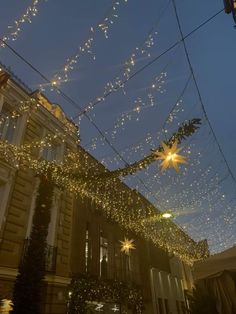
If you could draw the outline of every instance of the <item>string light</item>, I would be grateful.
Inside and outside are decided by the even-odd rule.
[[[175,221],[183,226],[184,230],[196,240],[207,238],[210,248],[212,252],[218,252],[231,246],[235,241],[235,234],[234,227],[236,220],[235,208],[236,202],[234,195],[235,191],[234,185],[220,156],[215,145],[214,140],[204,119],[203,120],[203,126],[198,136],[191,140],[183,149],[188,159],[188,168],[184,167],[180,176],[174,176],[173,172],[169,173],[164,172],[162,173],[156,171],[156,168],[151,167],[148,171],[142,171],[142,177],[145,183],[150,188],[151,193],[144,190],[142,185],[135,182],[135,176],[125,181],[131,188],[135,188],[142,193],[156,206],[164,211],[164,212],[170,208],[173,213]],[[130,154],[130,160],[135,160],[134,153],[137,152],[137,156],[144,155],[151,145],[154,148],[157,142],[162,140],[164,129],[147,136],[143,141],[132,146],[127,147],[125,151],[120,151],[127,161]],[[175,111],[175,117],[166,124],[166,129],[170,135],[174,123],[176,125],[182,119],[191,112],[199,110],[198,104],[193,101],[186,103],[182,100],[177,102],[178,106]],[[103,158],[103,163],[110,168],[114,168],[120,165],[120,160],[116,157],[111,156]],[[153,221],[159,221],[159,217],[152,217]],[[189,110],[183,110],[185,105]],[[148,219],[143,222],[149,224]]]
[[[79,129],[75,125],[75,124],[70,121],[65,117],[61,115],[61,109],[55,105],[56,106],[51,106],[50,104],[44,105],[41,97],[41,104],[39,101],[36,96],[36,98],[31,98],[24,101],[20,101],[14,104],[17,109],[10,111],[0,113],[0,126],[4,124],[14,123],[15,126],[18,118],[27,113],[27,120],[29,123],[31,115],[37,112],[37,110],[43,106],[54,115],[62,121],[63,125],[63,132],[56,129],[56,134],[46,134],[44,138],[39,141],[38,145],[43,143],[46,145],[50,144],[53,140],[58,139],[62,139],[66,137],[66,135],[79,135]],[[33,141],[30,145],[35,146],[37,143]],[[79,139],[77,141],[79,144]]]
[[[155,42],[154,37],[158,34],[154,26],[148,33],[141,44],[134,49],[131,53],[129,57],[125,60],[124,65],[121,70],[119,74],[118,74],[110,81],[105,84],[103,94],[97,97],[86,105],[81,113],[74,117],[74,120],[82,116],[92,110],[93,110],[96,105],[101,102],[105,101],[106,97],[113,92],[123,89],[123,93],[126,94],[124,87],[125,83],[129,80],[132,74],[132,70],[136,65],[138,58],[143,58],[145,57],[150,58],[151,54],[149,50],[154,46]],[[156,88],[155,83],[153,83],[151,87]]]
[[[171,197],[171,196],[167,194],[171,194],[171,188],[170,190],[169,188],[169,186],[163,194],[164,196],[160,198],[166,200],[170,201]],[[182,186],[183,191],[181,191],[181,195],[178,197],[180,198],[184,195],[186,198],[187,192],[185,191],[188,187],[186,183],[185,185]],[[199,204],[200,204],[199,200],[203,194],[202,193],[201,191],[201,195],[199,192],[199,198],[198,200],[196,196],[194,200],[195,201],[194,205],[196,205],[197,209]],[[217,179],[216,178],[214,185],[211,181],[211,187],[213,187],[214,188],[216,184],[220,181],[219,177],[219,173],[216,177]],[[199,184],[197,185],[195,186],[199,189],[196,191],[200,191],[199,185],[201,185],[201,182],[203,181],[198,182],[195,178],[194,183],[195,184]],[[228,218],[225,214],[225,218],[223,215],[221,218],[226,220],[229,221],[230,217],[228,214]],[[192,222],[188,224],[195,226],[193,225],[198,225],[194,222],[197,222],[197,220],[192,220]],[[170,124],[175,118],[177,121],[177,114],[175,117],[171,117],[170,120]],[[180,200],[180,202],[184,207],[185,201],[185,200]],[[182,184],[182,182],[176,180],[175,188],[177,185],[176,181],[177,182],[180,184]],[[201,222],[205,219],[200,218],[202,219],[198,218],[199,222]],[[218,192],[219,194],[219,189],[218,191],[214,192],[215,194],[213,195],[217,195]],[[165,132],[170,132],[168,128],[166,128]],[[201,173],[200,178],[202,180],[202,177],[203,173]],[[224,240],[222,238],[221,240],[221,245]],[[197,157],[196,162],[199,162],[199,158],[198,159]],[[186,176],[186,171],[184,171],[184,175]],[[205,171],[208,173],[209,168]],[[164,175],[164,177],[168,179],[168,177]],[[175,199],[176,200],[178,198],[173,197],[173,199]],[[232,222],[234,217],[235,216],[232,216]],[[157,195],[160,195],[161,197],[161,193]],[[193,164],[189,165],[191,167],[192,165]],[[201,234],[205,234],[207,233],[203,233]],[[156,176],[159,177],[159,175]],[[162,200],[159,201],[162,202]],[[221,192],[220,195],[222,194]],[[210,222],[210,217],[209,220]]]
[[[99,164],[91,165],[91,159],[86,155],[84,151],[78,152],[69,152],[66,154],[63,162],[42,160],[35,157],[35,148],[44,147],[46,142],[41,140],[19,146],[0,141],[0,146],[1,158],[10,164],[17,168],[28,168],[33,170],[38,174],[47,174],[51,176],[52,182],[63,189],[67,189],[70,192],[90,199],[96,203],[105,213],[109,217],[127,229],[140,233],[146,238],[151,240],[156,244],[171,251],[184,260],[190,263],[195,259],[203,258],[206,254],[203,250],[199,250],[195,242],[189,238],[176,226],[172,223],[168,222],[162,224],[161,228],[156,228],[155,223],[147,225],[144,220],[149,217],[156,216],[156,209],[149,204],[144,207],[143,202],[140,196],[134,198],[133,191],[122,185],[118,177],[127,175],[134,172],[155,160],[152,152],[150,155],[151,159],[147,158],[131,166],[111,172],[101,171]],[[195,132],[196,128],[193,123],[182,125],[169,141],[172,141],[177,138],[180,139]],[[176,240],[174,241],[173,235],[182,239],[181,246]],[[117,191],[116,198],[114,198],[113,189]],[[187,246],[182,245],[184,240]]]
[[[168,219],[172,217],[172,214],[170,213],[163,213],[162,216],[163,218]]]
[[[123,304],[122,307],[122,313],[124,313],[124,308],[128,307],[129,308],[134,309],[135,313],[139,314],[143,313],[143,301],[142,292],[139,286],[138,286],[133,283],[128,284],[124,282],[117,280],[112,281],[99,279],[94,276],[86,275],[78,275],[73,277],[72,282],[70,286],[72,293],[68,301],[68,306],[69,312],[82,313],[88,311],[108,311],[119,312],[120,310],[118,305],[122,299]],[[106,303],[108,299],[110,302]],[[116,304],[111,304],[114,302]]]
[[[104,133],[108,134],[108,132],[113,140],[116,138],[118,131],[124,130],[126,124],[132,120],[139,121],[140,117],[144,110],[146,110],[158,105],[159,105],[158,99],[158,95],[165,92],[164,86],[167,75],[167,72],[161,72],[160,75],[156,76],[154,80],[151,83],[149,87],[145,89],[146,94],[145,97],[137,97],[134,101],[134,106],[130,111],[122,113],[116,120],[111,128],[107,129]],[[105,144],[104,143],[104,137],[100,136],[99,137],[95,137],[91,140],[89,144],[84,145],[87,149],[91,148],[94,151],[97,147],[98,142]]]
[[[5,41],[14,41],[18,38],[20,33],[22,32],[22,28],[23,24],[28,23],[32,23],[32,19],[38,14],[38,7],[41,0],[33,0],[31,4],[27,7],[25,11],[21,16],[19,19],[15,20],[13,25],[9,25],[8,28],[10,31],[5,35],[1,38]],[[2,43],[0,43],[0,47],[4,47],[6,46]],[[42,0],[45,1],[47,0]]]
[[[101,22],[94,26],[91,26],[88,37],[79,48],[76,54],[67,59],[63,67],[62,71],[56,74],[51,82],[51,89],[56,86],[60,86],[60,84],[64,82],[68,82],[69,78],[69,73],[76,67],[78,67],[78,63],[83,55],[90,55],[94,61],[96,59],[96,55],[93,50],[93,48],[95,41],[95,35],[99,30],[103,33],[106,39],[108,38],[108,34],[112,26],[118,18],[118,11],[119,7],[122,3],[126,4],[128,0],[113,0],[111,8]],[[43,86],[41,84],[40,89],[43,90]]]

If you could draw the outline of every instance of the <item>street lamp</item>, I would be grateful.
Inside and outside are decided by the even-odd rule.
[[[162,216],[163,218],[168,219],[172,217],[172,214],[167,212],[165,213],[163,213]]]

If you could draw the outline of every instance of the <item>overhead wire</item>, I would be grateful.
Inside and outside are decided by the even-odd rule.
[[[135,50],[138,48],[138,50],[143,49],[144,49],[145,45],[146,41],[147,43],[147,38],[152,35],[156,28],[159,24],[166,11],[170,5],[171,4],[171,0],[169,0],[163,7],[156,21],[149,31],[147,33],[145,36],[144,40],[142,40]],[[73,119],[75,119],[74,120],[83,115],[87,112],[89,108],[94,109],[94,107],[100,103],[102,101],[106,99],[102,96],[103,97],[96,97],[96,98],[92,103],[90,102],[84,107],[82,112],[77,114]],[[125,67],[126,66],[123,66],[113,80],[117,78]],[[133,54],[132,52],[128,58],[129,59]],[[114,89],[113,87],[113,91],[117,91],[119,88],[118,89]],[[127,61],[127,58],[124,63],[125,65]],[[98,98],[101,98],[101,101],[98,100]],[[123,83],[124,82],[120,83],[122,85]]]
[[[214,14],[186,35],[182,37],[180,41],[177,41],[166,49],[160,54],[135,72],[128,78],[122,82],[122,86],[142,72],[147,68],[159,60],[163,56],[165,55],[186,39],[211,21],[219,15],[225,9],[222,9]],[[97,131],[104,139],[105,141],[116,154],[122,162],[126,165],[128,165],[127,161],[123,157],[113,144],[109,141],[107,137],[90,116],[85,112],[84,112],[80,105],[58,87],[54,85],[54,88],[66,101],[72,105],[77,109],[79,109],[81,113],[85,115],[85,116],[94,127]],[[51,85],[51,81],[39,70],[30,62],[18,52],[13,48],[7,42],[0,38],[0,42],[1,42],[14,54],[22,61],[26,64],[46,82]],[[147,190],[151,193],[143,180],[140,178],[138,179]],[[114,90],[106,93],[104,96],[106,98],[113,93]],[[102,101],[96,101],[95,106]]]
[[[120,5],[120,2],[116,0],[112,0],[110,5],[101,19],[94,24],[94,25],[89,28],[89,31],[87,35],[82,42],[82,43],[75,53],[68,57],[67,57],[66,61],[63,66],[64,70],[61,70],[54,74],[54,78],[51,82],[51,86],[54,88],[55,84],[53,84],[54,80],[56,80],[56,82],[61,80],[61,74],[64,78],[63,81],[67,82],[68,80],[68,73],[75,67],[71,65],[78,62],[79,52],[80,50],[80,53],[86,51],[93,54],[95,58],[95,56],[91,50],[93,40],[94,42],[94,37],[91,35],[96,33],[99,29],[103,31],[105,35],[106,39],[107,37],[107,28],[106,28],[102,30],[101,27],[106,22],[108,22],[109,18],[108,18],[116,9],[117,5]],[[116,15],[117,19],[118,15]],[[127,2],[126,0],[124,1]]]
[[[184,36],[182,40],[177,41],[166,49],[160,54],[153,59],[138,70],[131,75],[128,79],[122,82],[123,86],[125,84],[136,76],[161,58],[163,56],[173,49],[178,45],[184,40],[186,39],[196,32],[215,18],[222,12],[225,10],[221,9],[199,25],[186,35]],[[30,62],[18,52],[12,46],[6,42],[1,38],[0,37],[0,42],[1,42],[6,45],[7,48],[14,54],[23,62],[27,65],[36,73],[46,82],[51,85],[52,82],[40,71]],[[78,103],[65,93],[58,87],[54,86],[54,90],[58,92],[65,100],[76,108],[83,112],[82,108]],[[104,97],[108,97],[113,92],[108,92]],[[95,105],[101,102],[102,100],[98,101],[96,101]],[[87,113],[82,113],[86,116],[87,119],[88,117]],[[105,134],[104,137],[105,139]]]
[[[221,154],[225,164],[229,172],[231,177],[236,185],[236,179],[232,171],[226,158],[220,143],[217,137],[212,125],[210,121],[207,113],[205,107],[202,96],[200,90],[194,71],[187,47],[186,42],[185,43],[186,36],[184,36],[177,9],[176,2],[175,0],[172,0],[173,5],[176,18],[179,30],[181,37],[181,41],[183,44],[184,49],[188,65],[190,70],[192,74],[193,79],[197,92],[199,98],[203,113],[212,133],[219,150]],[[221,10],[222,11],[225,9]]]
[[[160,71],[161,74],[165,72],[166,72],[167,69],[173,61],[174,59],[172,54],[172,58],[169,59],[168,62],[164,65]],[[113,125],[113,126],[103,131],[106,135],[107,132],[112,130],[113,131],[115,127],[115,125]],[[83,146],[84,148],[88,147],[91,143],[93,143],[94,138],[89,141],[89,142],[84,144]],[[150,87],[145,88],[145,91],[149,91],[153,89],[153,88],[149,86]],[[153,83],[152,81],[151,86]],[[146,107],[141,108],[143,109]],[[175,50],[174,54],[176,52]]]
[[[175,43],[171,45],[160,54],[153,59],[138,70],[131,75],[127,79],[123,80],[119,87],[114,88],[113,90],[106,93],[103,97],[103,99],[98,100],[95,101],[92,106],[94,107],[103,101],[104,98],[106,98],[110,95],[115,91],[116,91],[122,87],[129,81],[145,70],[147,68],[153,64],[173,49],[183,41],[192,35],[215,18],[221,13],[225,10],[221,8],[221,10],[217,12],[210,17],[199,25],[199,26],[194,29],[186,35],[180,41],[176,41]],[[74,117],[74,121],[75,120],[79,117],[84,114],[85,116],[86,112],[84,110],[78,114]]]

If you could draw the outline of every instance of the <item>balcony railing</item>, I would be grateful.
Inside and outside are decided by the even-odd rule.
[[[49,245],[46,246],[45,263],[45,270],[48,272],[55,272],[56,270],[56,264],[57,252],[57,248],[53,246]],[[23,244],[21,260],[20,263],[22,263],[27,253],[27,252],[29,245],[29,239],[25,239]]]

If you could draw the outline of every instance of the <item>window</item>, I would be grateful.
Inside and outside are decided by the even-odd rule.
[[[139,261],[138,257],[137,252],[136,250],[130,250],[129,255],[129,268],[128,268],[130,273],[129,275],[131,280],[136,282],[136,283],[140,282],[140,276],[139,265]]]
[[[7,205],[8,200],[11,187],[11,180],[10,180],[6,178],[2,178],[4,179],[0,179],[0,229],[1,231],[2,224],[4,220],[6,211]]]
[[[168,299],[164,299],[165,309],[165,313],[168,314],[170,313],[169,308]]]
[[[90,238],[89,229],[89,224],[87,223],[86,229],[85,246],[85,268],[86,272],[89,272],[90,270],[90,262],[92,258],[92,254]]]
[[[104,235],[103,231],[100,231],[100,276],[105,279],[107,278],[108,265],[108,240]]]
[[[55,245],[58,220],[58,216],[60,200],[61,195],[60,191],[56,188],[54,188],[53,195],[52,203],[52,207],[50,209],[50,222],[48,227],[47,242],[48,245],[53,246]],[[37,177],[34,183],[34,190],[32,194],[31,204],[29,214],[27,227],[26,238],[29,238],[32,228],[34,212],[35,212],[36,199],[37,199],[39,185],[41,180]]]
[[[122,261],[121,257],[122,257],[120,250],[120,245],[119,243],[115,243],[114,250],[114,268],[115,278],[122,279]]]
[[[1,225],[2,221],[4,218],[4,206],[5,208],[4,203],[5,187],[5,186],[4,182],[0,181],[0,228],[1,230]]]
[[[60,201],[61,194],[59,190],[55,187],[53,193],[52,206],[50,210],[50,222],[48,227],[47,244],[54,246],[55,244],[56,234],[58,218],[58,214]]]
[[[3,140],[7,141],[11,143],[13,142],[16,128],[17,123],[18,119],[16,118],[12,119],[11,114],[4,106],[0,114],[0,139]]]
[[[163,298],[158,298],[158,304],[159,314],[164,314],[163,306],[162,299]]]
[[[62,157],[62,146],[59,144],[52,144],[51,146],[45,147],[44,147],[42,155],[43,158],[48,161],[60,161]]]
[[[181,301],[181,305],[182,313],[185,314],[186,313],[186,309],[185,302],[183,301]]]
[[[181,310],[179,301],[177,300],[176,300],[177,314],[181,314]]]
[[[4,196],[3,198],[4,195],[5,185],[3,181],[0,181],[0,211],[2,211],[2,206],[3,200]]]

